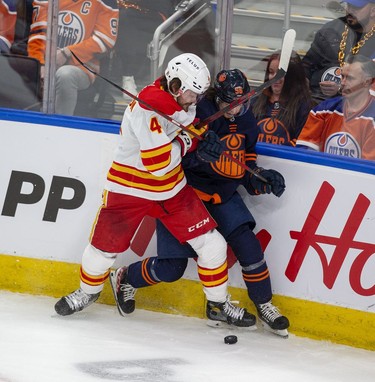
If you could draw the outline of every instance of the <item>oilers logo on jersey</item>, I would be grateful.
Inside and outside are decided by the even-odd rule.
[[[326,141],[324,151],[331,154],[340,155],[348,157],[357,158],[361,158],[361,150],[360,146],[353,136],[346,132],[338,132],[329,136]]]
[[[336,66],[335,67],[331,67],[324,72],[321,78],[321,81],[329,81],[334,82],[340,85],[341,83],[341,68]]]
[[[245,170],[233,161],[222,155],[218,161],[214,163],[211,163],[211,166],[214,171],[223,176],[231,178],[242,178],[244,174]],[[230,155],[241,161],[243,163],[245,163],[245,150],[244,146],[245,142],[245,135],[241,134],[233,134],[222,137],[221,139],[229,151]]]
[[[63,11],[59,12],[58,19],[58,40],[57,45],[59,48],[63,48],[67,46],[74,45],[80,43],[84,39],[85,33],[85,29],[84,24],[80,17],[76,13],[69,11]]]
[[[288,131],[284,124],[280,120],[276,118],[265,118],[259,121],[258,124],[259,131],[258,140],[260,142],[264,142],[268,143],[284,145],[285,143],[290,141],[290,136]]]

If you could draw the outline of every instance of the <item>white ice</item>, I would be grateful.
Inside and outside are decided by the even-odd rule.
[[[316,341],[290,335],[289,339],[282,339],[259,329],[253,332],[233,331],[209,328],[204,320],[138,310],[128,317],[120,317],[115,306],[94,304],[84,311],[68,317],[60,317],[55,314],[53,307],[56,300],[48,297],[0,292],[0,382],[94,382],[98,381],[157,382],[246,382],[254,381],[269,382],[375,382],[375,352],[367,351],[321,341]],[[232,345],[224,344],[223,337],[229,334],[237,334],[239,343]]]

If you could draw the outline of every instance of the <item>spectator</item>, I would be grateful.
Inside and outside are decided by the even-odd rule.
[[[342,75],[341,86],[342,96],[327,100],[316,106],[311,112],[297,142],[298,147],[304,147],[323,152],[355,158],[361,158],[375,161],[375,104],[374,97],[368,92],[374,82],[375,74],[375,62],[359,54],[350,56],[342,69]]]
[[[86,89],[94,82],[95,76],[80,65],[72,56],[72,52],[95,70],[99,70],[100,64],[100,57],[114,47],[117,36],[118,12],[116,0],[93,0],[89,2],[82,0],[61,0],[58,18],[58,35],[56,59],[56,91],[55,110],[57,114],[73,115],[77,101],[78,91]],[[49,0],[34,0],[33,5],[33,16],[28,46],[29,56],[36,58],[42,63],[41,76],[44,79],[44,72],[47,26],[48,8]]]
[[[243,184],[250,194],[272,193],[279,197],[284,192],[285,184],[282,175],[274,170],[266,170],[257,166],[255,148],[258,133],[255,119],[247,103],[234,108],[210,124],[210,131],[216,132],[225,144],[225,150],[264,177],[268,180],[267,184],[237,165],[223,157],[213,163],[203,163],[196,152],[188,153],[182,162],[189,183],[204,202],[206,207],[218,224],[218,230],[230,245],[242,268],[242,273],[249,297],[255,304],[260,318],[269,330],[283,336],[287,336],[288,319],[280,314],[278,310],[272,303],[272,291],[269,271],[260,244],[253,231],[255,224],[254,219],[236,189]],[[194,250],[188,245],[181,245],[169,232],[161,222],[157,224],[158,256],[145,259],[111,273],[111,284],[120,284],[124,299],[119,303],[121,315],[131,313],[135,307],[134,293],[137,288],[150,286],[162,281],[172,282],[182,277],[188,263],[188,257],[196,257]],[[214,87],[209,90],[206,97],[197,105],[197,116],[204,119],[226,106],[238,97],[249,92],[250,88],[246,78],[239,69],[220,71],[217,76]],[[212,303],[208,302],[206,308],[209,325],[220,326],[225,319]],[[119,275],[120,281],[115,281],[114,274]],[[207,280],[209,273],[205,271]]]
[[[364,56],[375,59],[375,0],[349,0],[345,2],[346,16],[331,21],[324,25],[317,33],[311,46],[303,60],[307,76],[310,82],[310,87],[314,98],[317,104],[323,100],[337,95],[340,87],[341,71],[341,67],[349,53],[354,55],[359,53]]]
[[[306,121],[309,112],[312,106],[312,101],[308,85],[300,57],[297,53],[293,52],[286,76],[273,84],[261,94],[257,98],[252,106],[252,110],[258,122],[257,122],[259,131],[258,142],[295,146],[297,138]],[[278,52],[271,55],[267,64],[265,76],[265,83],[274,77],[278,69],[280,57],[280,53]]]
[[[14,39],[15,29],[17,14],[16,8],[17,4],[17,0],[0,0],[0,53],[9,53],[12,44]]]
[[[227,270],[225,241],[215,228],[216,224],[194,191],[187,183],[181,163],[182,158],[192,146],[193,142],[189,134],[161,115],[167,115],[179,123],[189,126],[195,118],[197,98],[208,89],[210,82],[210,75],[206,65],[198,56],[188,53],[176,57],[169,62],[164,76],[142,90],[138,96],[143,102],[133,102],[126,108],[122,122],[118,147],[115,153],[113,163],[108,173],[103,199],[103,204],[98,213],[93,229],[90,242],[83,253],[81,271],[81,287],[72,293],[60,299],[55,306],[56,312],[61,315],[69,315],[84,309],[98,298],[117,256],[129,248],[131,240],[143,218],[148,215],[160,219],[174,234],[181,243],[189,243],[199,255],[198,260],[199,273],[207,299],[231,324],[241,326],[251,326],[255,318],[244,310],[231,304],[227,297]],[[196,147],[202,162],[216,160],[222,152],[222,145],[215,133],[211,132]],[[117,302],[123,301],[123,289],[115,285]]]

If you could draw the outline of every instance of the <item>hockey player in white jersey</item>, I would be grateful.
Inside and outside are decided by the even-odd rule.
[[[189,243],[198,255],[198,271],[207,300],[216,306],[229,323],[238,326],[250,326],[254,324],[255,317],[242,308],[233,305],[229,300],[227,292],[227,278],[226,245],[225,241],[215,228],[216,224],[194,191],[187,183],[181,163],[182,157],[195,146],[202,163],[214,161],[219,157],[223,149],[222,144],[215,133],[208,134],[197,144],[190,135],[155,111],[164,113],[185,126],[191,125],[195,117],[197,98],[207,90],[210,84],[210,75],[206,65],[199,57],[193,54],[186,53],[176,57],[170,61],[164,75],[139,93],[138,98],[146,103],[133,101],[125,111],[121,126],[120,139],[111,168],[108,173],[103,196],[103,201],[93,225],[90,242],[83,253],[80,276],[80,288],[72,293],[60,299],[55,306],[56,312],[61,315],[68,315],[82,310],[97,300],[118,254],[128,250],[132,238],[141,222],[146,215],[158,218],[181,243]]]
[[[248,103],[237,106],[210,124],[210,130],[218,135],[225,146],[225,150],[237,158],[241,158],[245,164],[267,179],[267,184],[221,156],[217,161],[202,163],[197,152],[190,152],[183,159],[182,163],[188,182],[194,189],[218,224],[217,228],[230,246],[242,269],[242,275],[250,299],[255,305],[259,319],[266,329],[282,337],[288,337],[289,320],[273,305],[270,273],[259,241],[254,233],[255,220],[236,189],[242,184],[250,194],[259,194],[272,193],[279,198],[286,188],[283,176],[275,170],[258,167],[255,147],[258,136],[257,124],[253,113],[248,110]],[[189,257],[196,257],[194,249],[187,245],[182,245],[172,236],[168,227],[157,221],[157,242],[158,256],[151,257],[122,268],[111,274],[111,282],[117,276],[116,284],[120,286],[117,296],[120,314],[128,314],[135,310],[135,292],[137,288],[147,287],[164,281],[171,282],[181,278],[187,266]],[[244,74],[237,69],[219,71],[214,86],[210,88],[197,107],[197,116],[204,120],[251,90]],[[208,301],[206,308],[209,326],[219,327],[227,324],[227,319],[215,303]]]

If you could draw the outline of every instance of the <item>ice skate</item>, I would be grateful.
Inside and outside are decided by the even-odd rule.
[[[229,295],[224,303],[221,303],[210,301],[207,302],[206,310],[206,314],[208,318],[207,325],[213,327],[239,327],[243,328],[256,329],[256,318],[253,314],[249,313],[246,309],[235,306],[230,300],[230,296]]]
[[[127,282],[128,267],[123,267],[116,270],[110,272],[110,281],[112,289],[116,302],[119,313],[123,316],[132,313],[135,309],[135,301],[134,297],[137,289],[132,286]]]
[[[66,316],[82,310],[96,301],[101,293],[93,294],[88,294],[84,292],[81,288],[80,288],[68,295],[61,298],[55,305],[55,309],[56,313],[62,316]]]
[[[284,338],[288,338],[288,332],[287,328],[289,327],[289,322],[288,318],[280,314],[277,308],[273,305],[271,301],[267,302],[268,303],[260,304],[256,305],[259,320],[260,320],[264,329],[270,332],[280,336]]]

